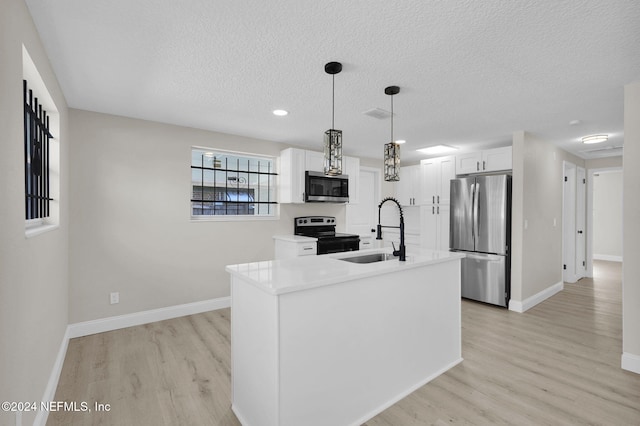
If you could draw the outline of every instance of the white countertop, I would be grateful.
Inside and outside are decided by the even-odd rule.
[[[397,259],[366,264],[361,264],[338,260],[341,258],[381,252],[392,253],[392,249],[372,249],[332,254],[311,256],[303,256],[291,259],[275,260],[225,266],[226,271],[245,280],[266,292],[275,295],[304,290],[378,275],[391,273],[408,268],[415,268],[463,258],[464,254],[455,252],[435,251],[410,248],[407,251],[407,261],[401,262]]]
[[[275,240],[280,240],[290,242],[299,243],[312,242],[316,242],[318,238],[297,235],[289,234],[285,234],[281,235],[274,235],[273,238]]]

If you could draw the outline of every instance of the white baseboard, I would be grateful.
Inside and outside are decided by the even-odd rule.
[[[640,356],[631,353],[623,352],[621,360],[621,368],[625,370],[630,371],[634,373],[640,374]]]
[[[64,362],[70,337],[69,336],[69,327],[67,326],[53,367],[44,393],[41,401],[45,402],[54,400],[58,382]],[[38,410],[33,425],[36,426],[45,426],[47,421],[49,412],[46,410]],[[21,423],[21,420],[16,420],[17,425]]]
[[[224,297],[209,300],[173,306],[129,314],[73,324],[69,324],[63,337],[60,348],[41,401],[53,401],[68,347],[68,343],[71,338],[80,337],[98,333],[108,331],[189,315],[221,309],[230,307],[231,297]],[[49,413],[45,410],[39,410],[34,422],[34,426],[45,426]],[[17,425],[21,425],[21,419],[16,419]]]
[[[593,254],[593,260],[600,260],[607,261],[620,262],[624,261],[622,256],[618,256],[602,254]]]
[[[80,337],[103,332],[175,318],[183,316],[196,314],[230,307],[230,297],[224,297],[197,302],[144,311],[89,321],[71,324],[69,326],[69,338]]]
[[[513,300],[513,299],[509,301],[509,310],[514,311],[519,313],[523,313],[529,309],[556,294],[564,289],[564,283],[561,281],[522,301]]]

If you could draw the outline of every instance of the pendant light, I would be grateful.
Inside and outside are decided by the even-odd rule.
[[[332,75],[333,88],[332,95],[332,124],[331,129],[327,130],[324,135],[324,174],[331,176],[342,175],[342,131],[334,129],[335,85],[335,75],[341,72],[342,68],[342,64],[338,62],[330,62],[325,65],[325,73]]]
[[[390,95],[391,99],[391,141],[384,146],[384,181],[399,181],[400,179],[399,173],[400,169],[400,145],[395,142],[393,135],[393,95],[400,93],[400,88],[397,86],[390,86],[385,88],[385,94]]]

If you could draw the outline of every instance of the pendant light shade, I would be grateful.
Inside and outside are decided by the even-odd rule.
[[[334,129],[335,84],[335,75],[341,72],[342,68],[342,64],[338,62],[330,62],[325,65],[325,73],[332,75],[332,124],[331,129],[327,130],[324,135],[324,171],[325,175],[334,176],[342,174],[342,131]]]
[[[397,86],[390,86],[385,89],[385,93],[391,97],[391,139],[389,143],[385,144],[384,151],[384,181],[400,181],[400,145],[396,143],[393,134],[393,120],[394,116],[393,109],[393,95],[398,94],[401,89]]]

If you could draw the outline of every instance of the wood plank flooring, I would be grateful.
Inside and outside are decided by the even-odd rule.
[[[460,424],[560,425],[566,424],[621,425],[640,425],[640,375],[621,370],[621,264],[610,262],[595,262],[595,279],[584,279],[575,284],[565,284],[565,290],[523,314],[463,300],[462,314],[463,362],[367,422],[367,426],[396,426]],[[109,412],[51,412],[47,425],[240,425],[230,408],[230,311],[226,309],[71,340],[56,394],[56,400],[87,402],[93,410],[95,402],[111,404]]]

